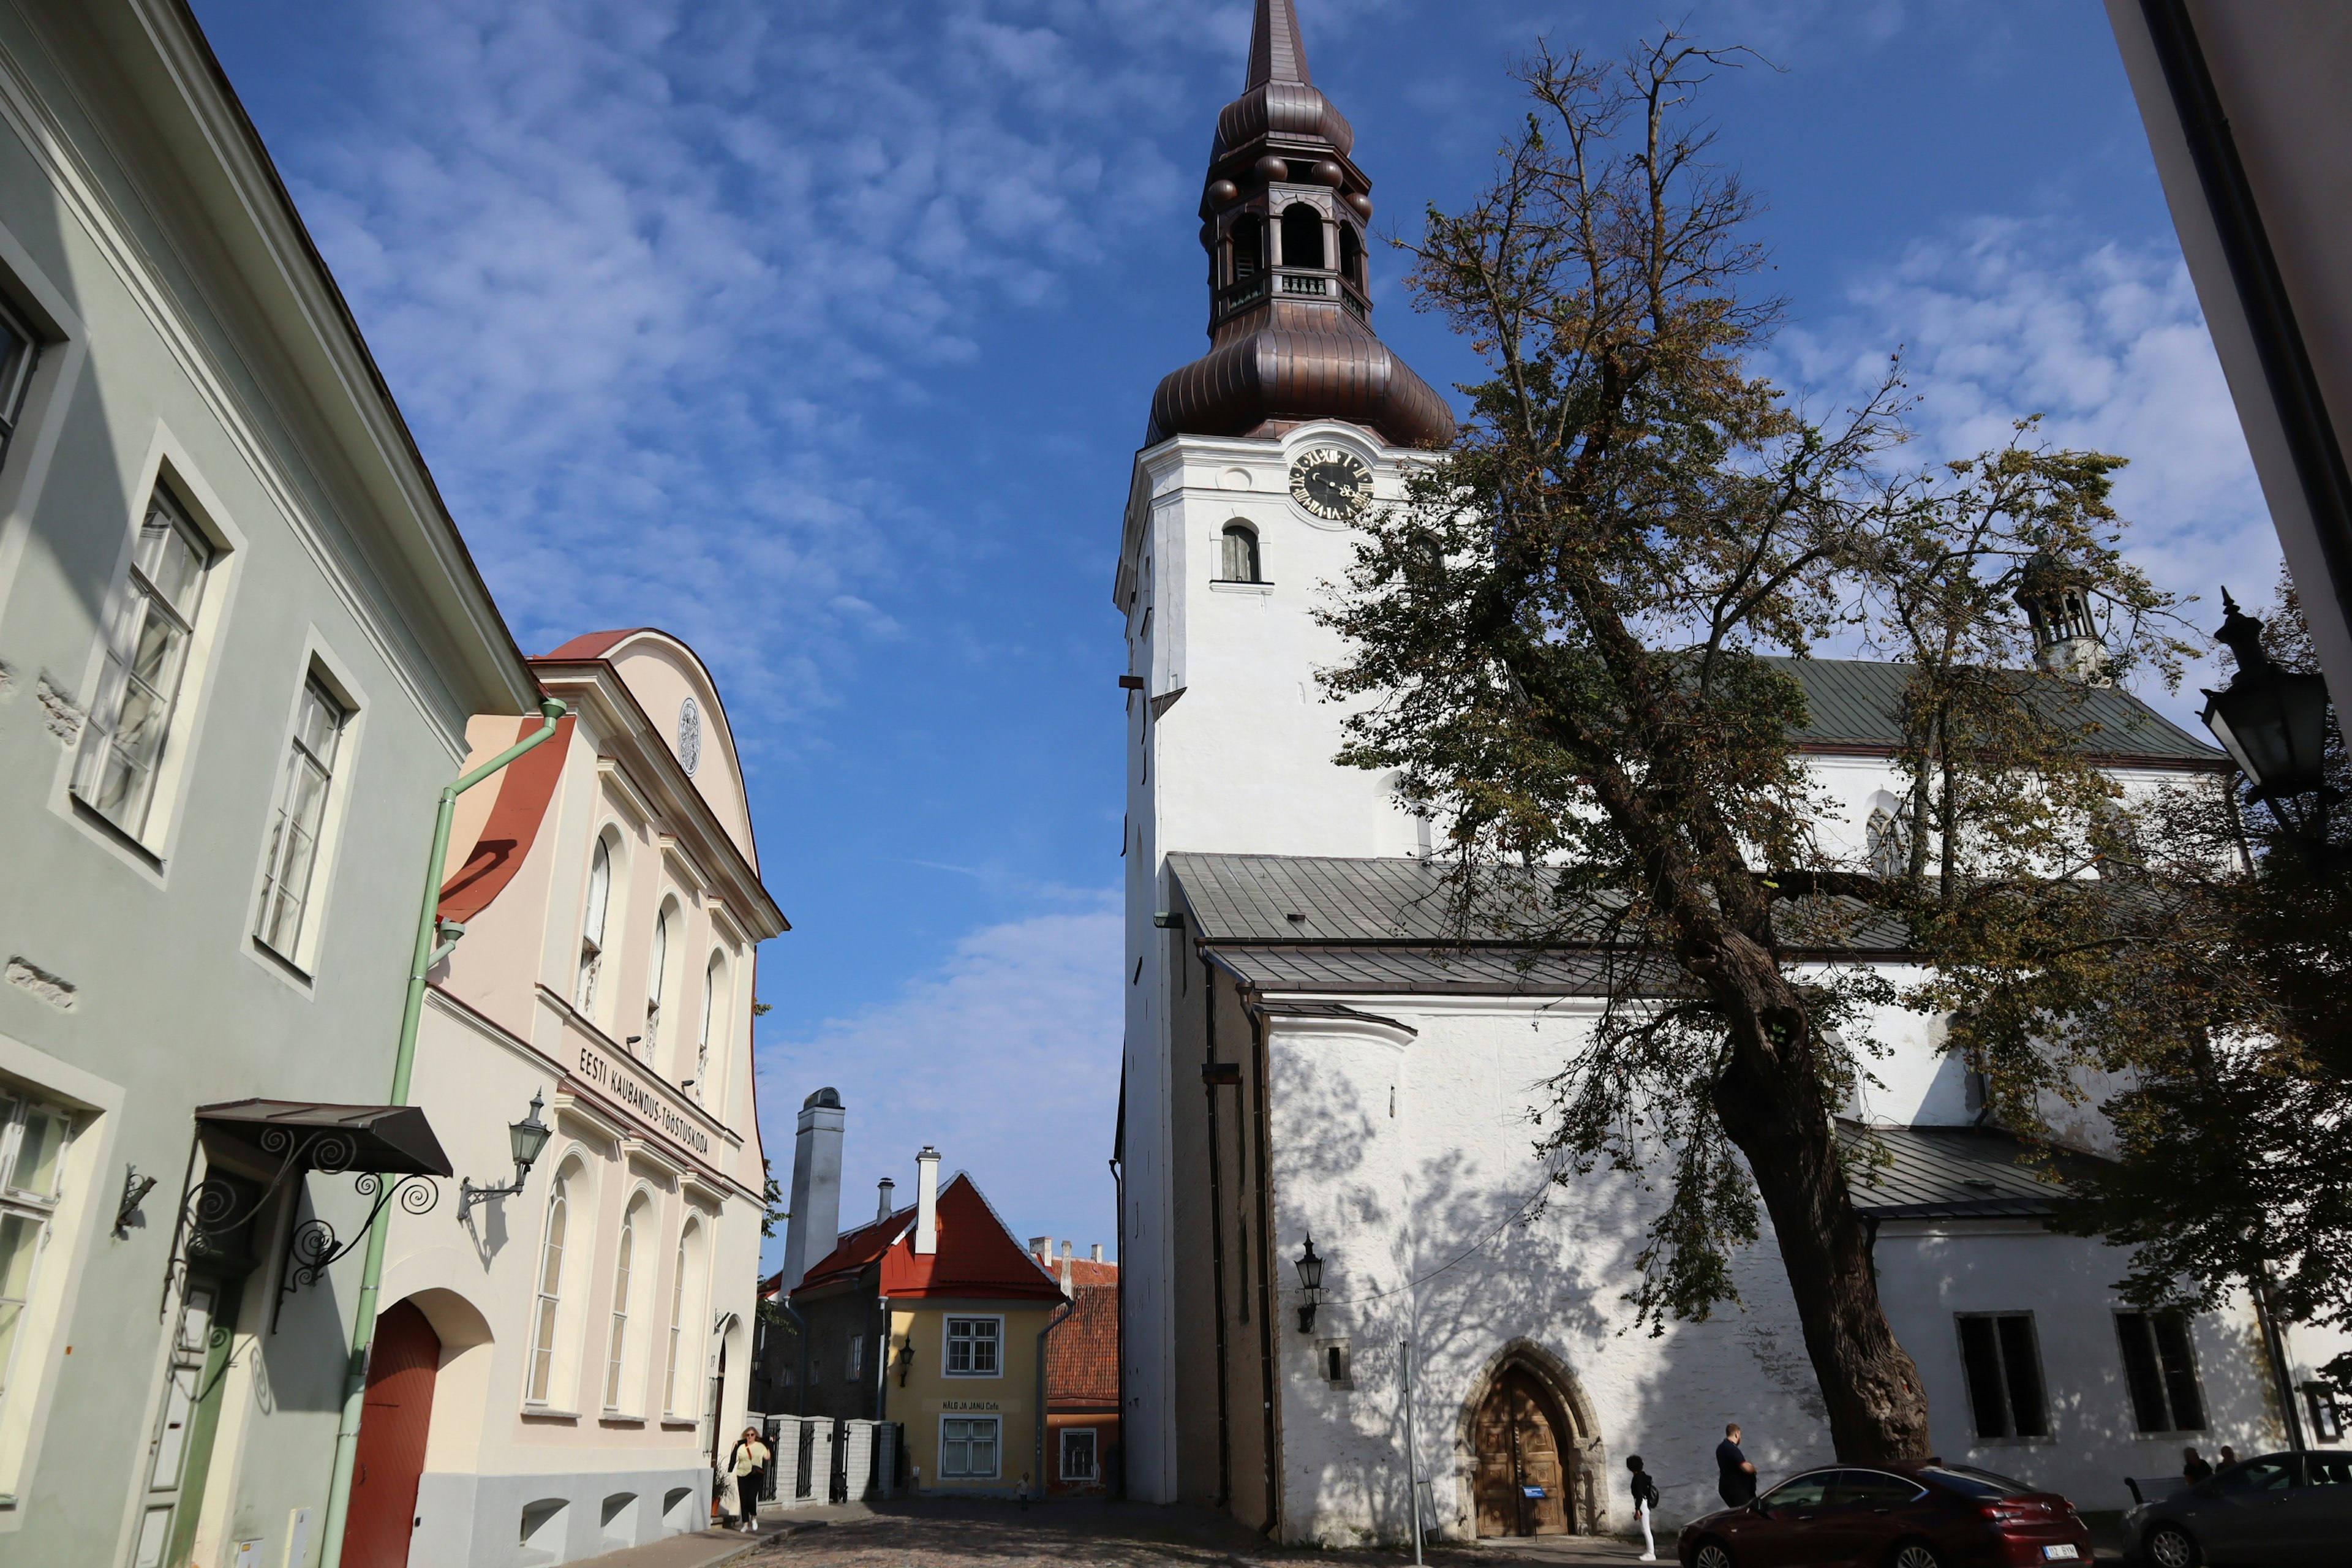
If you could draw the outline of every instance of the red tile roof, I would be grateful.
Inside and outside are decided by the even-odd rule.
[[[812,1267],[793,1293],[856,1277],[878,1261],[880,1268],[877,1293],[893,1300],[945,1297],[1030,1300],[1050,1302],[1061,1300],[1058,1279],[1044,1271],[1012,1236],[968,1175],[959,1173],[939,1194],[936,1208],[938,1251],[926,1257],[913,1252],[914,1208],[908,1207],[842,1236],[834,1251]]]
[[[1116,1279],[1117,1266],[1074,1261],[1075,1309],[1047,1340],[1047,1402],[1049,1410],[1066,1405],[1100,1405],[1117,1409],[1118,1401],[1118,1289]],[[1108,1274],[1108,1282],[1091,1282],[1078,1276],[1082,1268]]]

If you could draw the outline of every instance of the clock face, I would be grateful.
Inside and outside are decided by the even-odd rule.
[[[689,696],[683,700],[678,715],[677,736],[679,760],[686,773],[692,777],[698,766],[702,736],[698,707],[694,698]]]
[[[1333,447],[1305,450],[1294,461],[1289,471],[1290,492],[1294,500],[1312,514],[1328,520],[1339,521],[1355,517],[1370,497],[1373,479],[1366,464],[1352,453]]]

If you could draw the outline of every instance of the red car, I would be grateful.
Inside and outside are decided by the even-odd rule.
[[[1986,1470],[1933,1463],[1822,1468],[1797,1475],[1746,1505],[1708,1514],[1683,1527],[1677,1555],[1684,1568],[2018,1568],[2056,1563],[2088,1564],[2093,1555],[2089,1531],[2068,1500]]]

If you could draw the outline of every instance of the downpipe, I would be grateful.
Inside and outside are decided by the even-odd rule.
[[[464,928],[438,918],[443,877],[457,798],[550,739],[570,709],[562,700],[548,697],[540,703],[543,727],[444,788],[440,796],[404,1008],[389,1104],[407,1104],[427,975],[454,948]],[[348,1364],[346,1389],[335,1445],[330,1490],[322,1524],[320,1568],[340,1568],[390,1219],[389,1214],[380,1211],[370,1226]]]
[[[1047,1405],[1046,1344],[1048,1336],[1075,1312],[1076,1301],[1074,1293],[1037,1333],[1036,1342],[1034,1435],[1033,1473],[1036,1478],[1036,1500],[1043,1503],[1047,1495],[1047,1479],[1045,1467],[1048,1414]]]

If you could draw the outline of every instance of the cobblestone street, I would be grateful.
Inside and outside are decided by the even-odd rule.
[[[1394,1566],[1410,1559],[1397,1552],[1308,1552],[1275,1549],[1253,1533],[1196,1510],[1129,1504],[1072,1502],[1021,1510],[1012,1504],[924,1501],[858,1510],[772,1538],[739,1563],[755,1568],[1008,1568],[1029,1564],[1082,1564],[1088,1568],[1164,1568],[1180,1563],[1206,1568],[1247,1568],[1289,1563]],[[1428,1561],[1467,1567],[1516,1563],[1633,1563],[1639,1549],[1612,1539],[1575,1538],[1517,1543],[1525,1550],[1497,1550],[1498,1543],[1432,1549]]]

